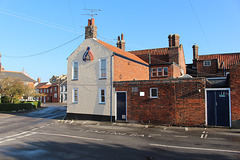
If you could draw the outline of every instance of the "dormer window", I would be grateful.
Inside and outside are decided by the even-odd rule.
[[[211,61],[209,60],[207,61],[203,61],[203,66],[211,66]]]

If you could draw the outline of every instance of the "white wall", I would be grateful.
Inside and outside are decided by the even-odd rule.
[[[101,45],[93,39],[87,39],[68,57],[68,70],[67,77],[68,79],[67,84],[68,88],[67,93],[68,94],[67,101],[67,113],[87,114],[104,115],[110,116],[110,92],[111,94],[110,68],[111,58],[112,52]],[[107,79],[99,79],[99,58],[107,58]],[[72,61],[79,61],[78,80],[72,80]],[[87,47],[90,47],[90,51],[91,51],[94,57],[94,61],[89,61],[83,62],[82,57]],[[99,88],[106,88],[106,104],[99,104]],[[73,88],[78,88],[78,104],[73,103]],[[112,114],[114,117],[115,113],[114,105],[113,106]],[[115,104],[114,95],[112,104]]]

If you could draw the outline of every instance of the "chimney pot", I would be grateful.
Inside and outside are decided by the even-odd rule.
[[[124,40],[124,36],[122,32],[121,36],[121,40]]]
[[[168,37],[169,41],[169,47],[172,47],[172,35],[171,33]]]

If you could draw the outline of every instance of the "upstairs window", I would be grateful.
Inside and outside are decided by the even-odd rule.
[[[206,66],[211,66],[211,61],[210,60],[208,61],[203,61],[203,65]]]
[[[156,77],[157,74],[156,69],[157,68],[151,68],[151,75],[152,77]]]
[[[157,76],[162,76],[162,67],[158,67],[157,70]]]
[[[107,59],[106,58],[102,58],[101,60],[100,58],[100,67],[99,74],[100,72],[99,78],[102,79],[106,79],[107,74],[106,76],[107,70]]]
[[[150,88],[150,98],[158,98],[158,89],[156,88]]]
[[[73,71],[72,74],[72,79],[74,80],[78,80],[78,61],[74,61],[73,63],[72,70]]]
[[[163,76],[168,76],[168,67],[163,67]]]

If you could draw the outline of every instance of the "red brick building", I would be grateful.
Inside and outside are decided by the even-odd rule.
[[[53,84],[46,82],[42,83],[39,83],[35,88],[39,94],[40,93],[44,95],[45,96],[39,97],[39,100],[44,103],[47,102],[53,102],[58,103],[60,98],[59,95],[60,91],[59,89],[59,85],[57,84]]]
[[[178,34],[168,35],[169,43],[169,47],[165,48],[148,49],[144,50],[130,51],[130,53],[134,54],[145,61],[146,62],[150,65],[150,79],[163,79],[176,78],[186,74],[186,67],[184,55],[183,45],[179,42],[180,37]]]
[[[205,125],[205,96],[204,89],[207,83],[205,78],[195,78],[191,79],[172,79],[160,80],[138,81],[124,81],[114,82],[114,85],[116,92],[123,91],[127,92],[127,120],[130,121],[159,124],[168,125],[198,126]]]
[[[240,53],[231,53],[217,54],[203,55],[199,55],[198,52],[198,48],[200,48],[196,45],[193,45],[193,63],[187,65],[187,73],[193,76],[194,77],[205,77],[209,78],[214,77],[226,77],[230,70],[230,68],[231,66],[240,62]]]

